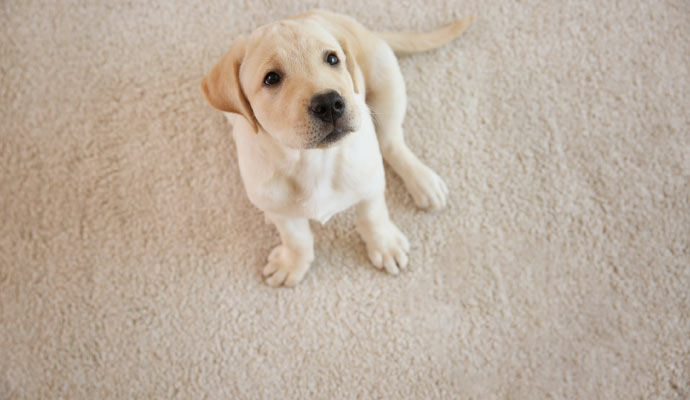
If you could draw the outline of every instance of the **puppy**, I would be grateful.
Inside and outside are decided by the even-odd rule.
[[[385,181],[382,156],[402,179],[417,206],[433,210],[445,207],[448,190],[441,178],[414,155],[404,142],[402,126],[406,105],[405,85],[395,55],[419,52],[436,48],[457,37],[467,29],[474,18],[461,20],[429,33],[372,32],[348,16],[316,10],[261,27],[249,35],[236,38],[228,51],[203,80],[202,89],[209,103],[225,113],[233,127],[241,176],[249,199],[277,228],[282,242],[270,252],[263,273],[270,286],[294,286],[302,280],[314,259],[313,238],[309,224],[310,218],[324,223],[333,215],[350,207],[355,206],[357,229],[365,243],[370,261],[378,268],[395,275],[408,266],[409,241],[390,219],[384,198]]]

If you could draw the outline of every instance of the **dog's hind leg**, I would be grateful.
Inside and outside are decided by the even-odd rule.
[[[446,184],[436,173],[420,161],[408,147],[404,141],[402,124],[405,116],[406,98],[404,81],[396,58],[390,47],[381,41],[380,45],[374,47],[376,52],[371,56],[376,60],[372,64],[376,70],[369,72],[367,102],[372,112],[376,127],[376,132],[382,154],[385,160],[403,180],[416,205],[421,208],[436,210],[446,207],[448,191]]]

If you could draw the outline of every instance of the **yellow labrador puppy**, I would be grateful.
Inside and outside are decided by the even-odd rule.
[[[233,126],[241,175],[249,198],[278,229],[282,243],[271,251],[263,273],[271,286],[293,286],[302,280],[314,258],[313,237],[309,225],[310,218],[324,223],[333,215],[352,206],[356,208],[356,226],[367,247],[368,255],[373,265],[395,275],[408,266],[409,241],[390,219],[384,198],[385,181],[382,156],[403,180],[417,206],[434,210],[446,206],[447,187],[440,177],[417,158],[404,143],[402,127],[406,105],[405,85],[394,53],[403,54],[424,51],[438,47],[458,36],[469,27],[473,18],[464,19],[429,33],[386,33],[369,31],[350,17],[329,12],[316,10],[258,28],[248,36],[235,39],[229,50],[202,81],[202,89],[209,103],[224,112]]]

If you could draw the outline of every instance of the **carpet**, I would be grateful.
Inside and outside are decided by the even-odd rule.
[[[119,2],[70,0],[58,1],[2,1],[0,20],[0,399],[156,399],[338,399],[342,398],[445,399],[685,399],[690,398],[690,5],[685,1],[406,1],[255,1]],[[371,267],[349,210],[322,226],[314,222],[316,260],[304,281],[295,289],[273,289],[263,283],[260,272],[270,249],[280,241],[276,232],[247,200],[240,178],[230,125],[203,98],[199,83],[236,37],[261,25],[317,6],[348,14],[376,30],[426,30],[474,14],[477,21],[461,38],[438,50],[400,59],[410,99],[404,128],[409,146],[449,184],[450,206],[437,214],[416,210],[399,177],[388,170],[386,196],[392,218],[411,241],[410,270],[394,278]]]

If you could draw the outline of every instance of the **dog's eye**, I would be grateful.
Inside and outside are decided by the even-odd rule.
[[[265,76],[264,80],[264,84],[268,86],[276,85],[276,84],[280,82],[281,78],[277,73],[273,72],[270,72]]]
[[[339,62],[339,60],[335,53],[329,53],[326,58],[326,62],[330,65],[337,65]]]

